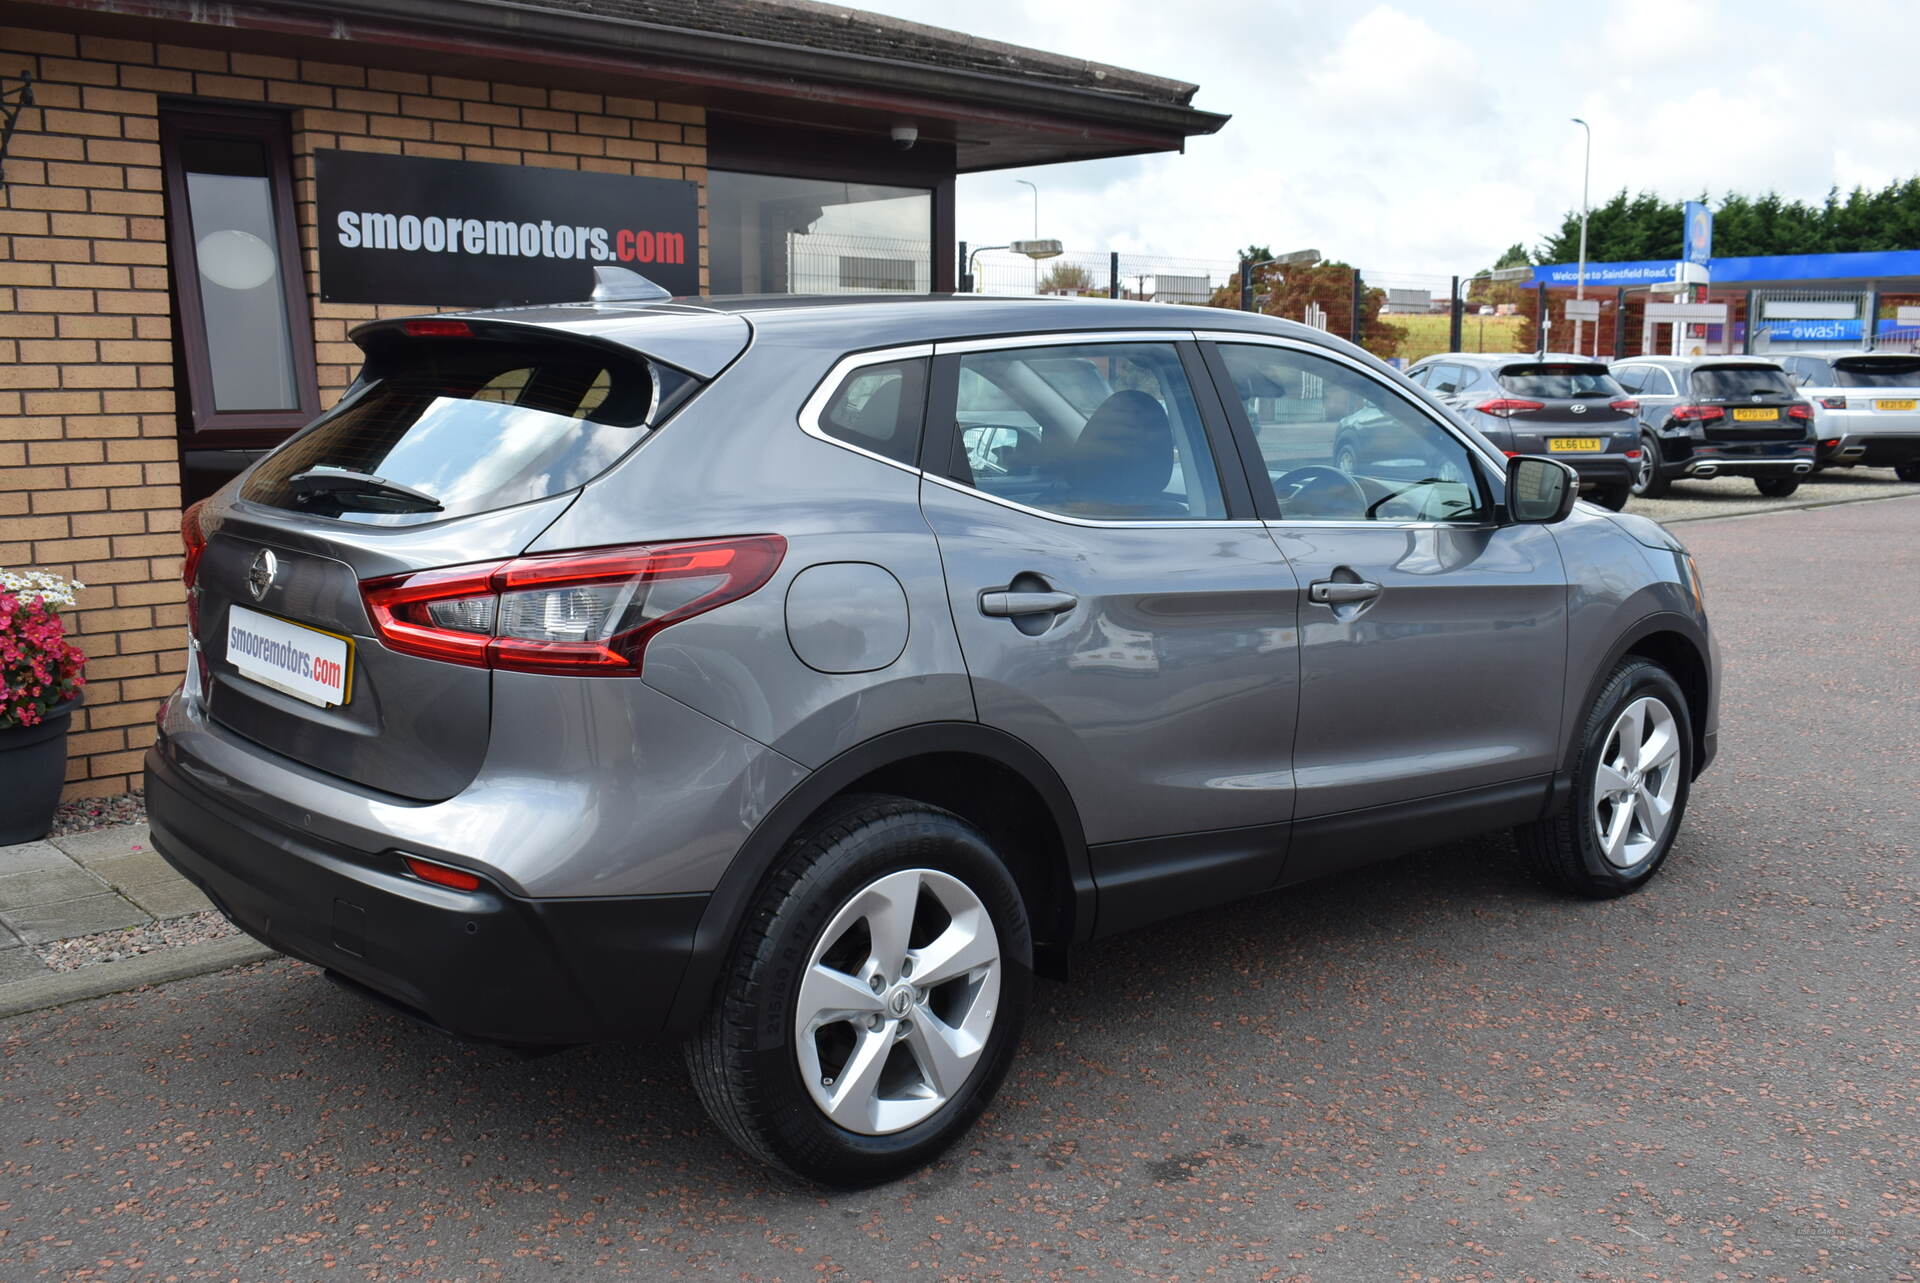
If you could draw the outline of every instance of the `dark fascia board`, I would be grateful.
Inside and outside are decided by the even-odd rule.
[[[215,9],[221,25],[246,26],[248,9],[263,17],[278,12],[330,27],[357,19],[380,25],[413,25],[469,37],[504,38],[536,59],[539,46],[629,58],[653,74],[670,78],[674,64],[744,72],[756,77],[844,85],[866,93],[887,92],[952,103],[961,119],[983,107],[1028,114],[1042,133],[1073,122],[1178,139],[1217,132],[1231,117],[1190,107],[987,73],[806,47],[602,15],[581,15],[498,0],[261,0],[256,4],[207,5],[196,0],[80,0],[71,6],[206,24]],[[793,85],[799,96],[809,96],[801,84]]]

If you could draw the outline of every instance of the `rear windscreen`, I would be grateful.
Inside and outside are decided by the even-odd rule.
[[[1871,360],[1839,361],[1834,362],[1833,385],[1840,387],[1920,387],[1920,358],[1876,358]]]
[[[1692,396],[1702,400],[1722,400],[1743,399],[1757,396],[1791,398],[1796,395],[1790,381],[1783,371],[1777,368],[1746,366],[1700,367],[1691,373]]]
[[[1504,391],[1517,396],[1540,398],[1612,398],[1624,396],[1624,391],[1603,366],[1564,364],[1509,365],[1499,372],[1498,381]]]
[[[581,345],[423,339],[396,345],[371,357],[358,385],[334,408],[259,464],[240,491],[246,501],[366,524],[416,524],[502,508],[574,489],[605,470],[642,440],[662,405],[692,381],[677,371]]]

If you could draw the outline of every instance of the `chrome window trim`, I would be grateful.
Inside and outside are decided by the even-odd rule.
[[[1505,479],[1505,457],[1496,459],[1491,452],[1469,438],[1432,407],[1413,397],[1409,397],[1365,364],[1343,353],[1289,337],[1234,331],[1197,331],[1194,336],[1197,341],[1218,344],[1253,344],[1281,348],[1336,362],[1372,378],[1395,396],[1424,415],[1467,450],[1470,458],[1477,457],[1492,467],[1495,476]],[[1288,528],[1299,527],[1389,529],[1438,529],[1465,530],[1498,528],[1497,524],[1484,516],[1460,522],[1428,521],[1329,521],[1281,518],[1263,524]]]
[[[934,347],[930,342],[855,353],[844,356],[832,366],[802,407],[798,416],[799,425],[806,434],[826,443],[911,474],[922,475],[920,467],[905,463],[832,435],[821,425],[821,416],[834,395],[853,372],[865,367],[912,359],[932,358]]]
[[[1002,349],[1089,344],[1191,342],[1196,337],[1192,331],[1176,330],[1144,330],[1057,331],[973,339],[936,341],[933,346],[936,355],[959,354]]]
[[[1132,520],[1126,519],[1098,519],[1074,517],[1031,507],[999,497],[930,472],[922,472],[925,482],[1027,515],[1066,525],[1095,528],[1172,529],[1261,528],[1265,523],[1258,519]]]

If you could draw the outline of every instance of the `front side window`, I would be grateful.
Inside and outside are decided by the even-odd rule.
[[[1196,520],[1225,518],[1226,510],[1200,414],[1177,348],[1164,342],[1048,346],[972,353],[959,357],[951,477],[993,497],[1066,516],[1122,520]]]
[[[1219,350],[1253,429],[1284,520],[1391,521],[1483,520],[1484,500],[1469,448],[1378,378],[1344,364],[1297,349],[1260,345],[1222,344]]]
[[[270,115],[164,113],[161,134],[174,279],[181,310],[179,340],[185,360],[193,431],[298,427],[318,410],[305,282],[294,228],[289,149],[284,120]]]
[[[925,358],[917,358],[860,367],[844,378],[820,414],[819,426],[828,436],[909,466],[917,463],[925,394]]]

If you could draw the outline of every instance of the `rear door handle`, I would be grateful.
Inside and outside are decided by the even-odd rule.
[[[1073,609],[1078,603],[1077,597],[1071,593],[1054,591],[1038,592],[1022,592],[1002,590],[983,592],[980,597],[980,610],[986,617],[1015,618],[1023,616],[1059,614]]]
[[[1331,605],[1348,604],[1371,600],[1379,596],[1382,590],[1379,584],[1367,581],[1356,582],[1336,581],[1317,581],[1309,584],[1309,600],[1315,603]]]

